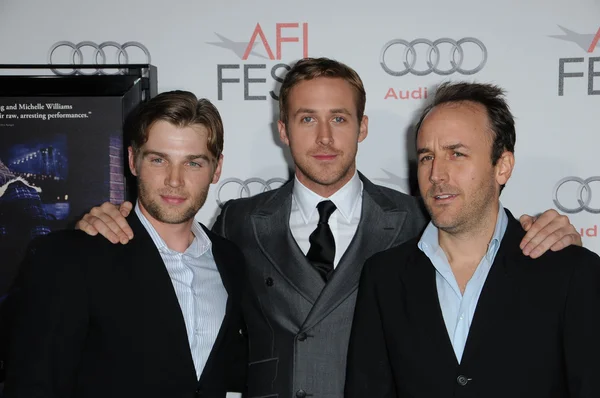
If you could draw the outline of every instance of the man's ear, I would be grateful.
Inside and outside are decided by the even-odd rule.
[[[289,139],[286,125],[282,120],[278,120],[278,128],[280,139],[285,145],[289,146]]]
[[[495,177],[497,182],[500,186],[505,185],[511,176],[514,167],[515,160],[513,152],[505,151],[500,157],[497,162],[495,167],[496,171]]]
[[[134,152],[132,146],[129,146],[128,149],[128,162],[130,170],[133,175],[137,177],[138,176],[137,173],[135,165],[135,159]]]
[[[359,131],[358,142],[361,142],[367,137],[368,133],[368,116],[364,115],[363,116],[361,122],[360,120]]]
[[[218,159],[211,183],[214,184],[216,184],[219,180],[221,175],[222,169],[223,158],[224,158],[223,154],[221,154]]]

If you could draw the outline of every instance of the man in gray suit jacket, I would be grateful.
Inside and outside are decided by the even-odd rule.
[[[320,58],[301,60],[288,72],[280,90],[280,120],[278,124],[281,140],[289,146],[295,163],[295,179],[276,190],[226,203],[213,228],[215,232],[235,242],[245,255],[249,282],[243,306],[249,341],[248,397],[298,397],[339,398],[343,396],[347,350],[359,278],[364,261],[375,253],[402,243],[418,235],[427,221],[417,200],[410,196],[373,184],[356,170],[357,145],[368,135],[368,117],[364,115],[366,95],[361,79],[354,70],[336,61]],[[580,244],[582,240],[566,218],[558,217],[556,212],[547,212],[536,221],[524,242],[526,254],[540,255],[531,248],[537,246],[539,251],[559,249],[574,242]],[[101,233],[114,242],[126,243],[132,235],[120,213],[127,214],[130,206],[124,204],[120,209],[105,203],[84,217],[78,227],[89,233]]]

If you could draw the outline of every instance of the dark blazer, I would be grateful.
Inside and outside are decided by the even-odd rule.
[[[201,378],[197,378],[187,338],[185,323],[172,283],[156,246],[133,211],[127,219],[136,237],[127,245],[114,245],[102,237],[91,237],[80,231],[61,231],[36,240],[30,249],[20,276],[16,318],[12,336],[5,391],[6,398],[89,397],[108,398],[154,397],[159,398],[225,397],[225,391],[243,391],[247,344],[242,332],[243,326],[239,302],[242,289],[244,263],[242,255],[233,244],[209,231],[213,254],[228,296],[225,318]]]
[[[248,397],[297,397],[340,398],[343,394],[347,348],[360,273],[364,262],[372,254],[403,242],[417,235],[425,224],[425,219],[415,198],[390,189],[375,185],[361,175],[364,188],[363,193],[361,219],[352,242],[341,259],[331,280],[325,285],[319,274],[306,259],[290,232],[289,221],[292,202],[293,181],[276,190],[249,198],[231,201],[225,205],[212,230],[233,241],[242,251],[248,264],[249,282],[248,296],[243,300],[243,309],[249,335]]]
[[[457,362],[444,322],[437,293],[435,269],[425,254],[418,249],[416,239],[372,257],[365,265],[361,279],[349,350],[346,398],[430,397],[517,398],[600,397],[600,257],[585,248],[571,246],[558,252],[548,252],[536,260],[523,255],[518,245],[525,233],[509,212],[509,221],[507,229],[480,296],[471,326],[461,363]]]

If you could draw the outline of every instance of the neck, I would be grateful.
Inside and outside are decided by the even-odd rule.
[[[161,238],[162,238],[169,249],[182,253],[190,246],[194,238],[191,228],[192,228],[193,218],[183,223],[175,224],[169,224],[157,220],[148,213],[141,203],[139,203],[140,209],[142,213],[154,228]]]
[[[355,167],[352,167],[343,177],[331,184],[322,184],[310,179],[296,169],[296,176],[299,181],[307,188],[318,195],[324,198],[329,198],[347,184],[351,180],[355,173],[356,169]]]

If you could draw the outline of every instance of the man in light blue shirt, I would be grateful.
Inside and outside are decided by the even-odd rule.
[[[347,398],[387,398],[402,397],[423,398],[454,397],[501,398],[600,397],[600,338],[600,258],[589,250],[579,247],[571,247],[559,252],[548,252],[538,259],[529,258],[520,251],[519,244],[525,232],[509,211],[501,205],[499,197],[513,170],[516,134],[513,117],[503,96],[503,90],[493,85],[469,83],[447,83],[439,86],[432,104],[425,109],[417,126],[418,179],[420,191],[431,220],[421,237],[373,256],[365,264],[361,278],[350,342],[345,394]]]
[[[439,232],[438,228],[431,221],[427,226],[418,244],[419,249],[427,255],[436,270],[436,286],[445,325],[458,361],[460,362],[468,336],[469,330],[477,305],[478,300],[494,260],[507,227],[508,219],[504,208],[500,206],[497,215],[497,220],[492,238],[484,255],[464,289],[459,286],[444,250],[440,247],[438,238]]]

